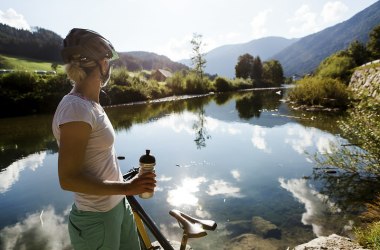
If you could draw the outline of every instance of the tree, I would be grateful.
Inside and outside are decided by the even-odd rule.
[[[347,48],[348,55],[350,55],[355,62],[356,65],[359,66],[367,62],[370,56],[370,52],[367,49],[365,45],[356,40],[355,41],[351,43],[348,49]]]
[[[241,78],[246,79],[251,78],[252,74],[252,70],[254,62],[254,57],[251,55],[247,53],[238,57],[238,62],[235,67],[235,74],[237,78]]]
[[[375,59],[380,59],[380,25],[377,25],[370,33],[369,40],[367,44],[367,48],[370,52],[374,60]]]
[[[252,69],[251,78],[255,80],[256,81],[260,82],[262,78],[263,70],[263,66],[261,60],[259,56],[256,56],[253,61],[253,65]]]
[[[284,75],[282,66],[279,61],[275,60],[271,60],[263,63],[263,79],[273,84],[277,84],[279,85],[283,83],[284,81]]]
[[[195,72],[198,78],[202,80],[204,75],[204,69],[206,65],[205,53],[202,52],[204,44],[203,45],[202,39],[202,35],[200,34],[194,33],[192,38],[191,43],[193,47],[192,48],[193,55],[191,56],[191,60],[193,65],[193,69]]]

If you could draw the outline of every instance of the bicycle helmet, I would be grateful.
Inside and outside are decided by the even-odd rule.
[[[77,61],[78,60],[82,62],[89,61],[96,61],[107,57],[110,61],[120,58],[110,42],[98,33],[88,29],[73,28],[66,37],[63,42],[63,48],[61,53],[64,63],[69,63],[73,60]]]

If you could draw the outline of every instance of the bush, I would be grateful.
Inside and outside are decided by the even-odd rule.
[[[348,106],[349,100],[349,93],[346,86],[339,80],[330,78],[310,77],[299,80],[296,85],[289,93],[288,98],[293,101],[299,104],[312,105],[319,105],[329,107],[339,107],[344,108]]]
[[[319,66],[317,70],[317,75],[320,76],[318,77],[339,79],[348,84],[349,81],[352,74],[352,70],[355,66],[355,62],[353,58],[351,56],[345,55],[346,54],[342,52],[340,53],[334,54],[323,61]]]
[[[215,85],[216,91],[220,92],[224,92],[232,90],[232,84],[226,79],[222,77],[217,77],[215,80]]]
[[[360,245],[361,245],[367,248],[374,249],[380,249],[380,222],[374,222],[361,229],[355,229],[355,234],[356,238]]]
[[[186,93],[191,94],[203,94],[213,90],[211,86],[211,83],[209,79],[207,78],[202,78],[204,79],[199,78],[196,74],[192,73],[191,73],[187,75],[185,79],[186,89]]]
[[[185,82],[184,75],[180,72],[176,72],[171,77],[166,80],[166,86],[171,90],[174,95],[178,95],[186,93],[185,92]]]
[[[114,69],[112,72],[109,84],[122,85],[128,85],[131,80],[130,81],[130,77],[126,68],[116,68],[118,69]]]

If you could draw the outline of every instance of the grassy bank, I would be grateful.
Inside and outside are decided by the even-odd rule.
[[[4,55],[0,55],[0,68],[3,69],[11,69],[17,71],[24,71],[33,72],[37,70],[47,71],[51,71],[52,69],[52,64],[51,62],[47,62],[18,57],[13,57]],[[64,70],[62,65],[57,65],[57,70],[56,68],[57,73],[63,73]]]

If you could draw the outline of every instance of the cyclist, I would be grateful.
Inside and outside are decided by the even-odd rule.
[[[57,108],[53,119],[52,130],[59,146],[58,167],[59,180],[62,189],[74,192],[74,203],[70,212],[68,225],[70,238],[74,249],[140,249],[140,245],[133,215],[130,206],[126,200],[124,195],[135,195],[147,192],[153,192],[155,187],[155,174],[150,172],[134,178],[128,182],[124,182],[117,160],[114,147],[115,132],[105,112],[99,103],[99,95],[101,88],[107,84],[111,73],[110,61],[118,59],[118,55],[109,41],[96,32],[86,29],[73,28],[64,40],[63,48],[61,52],[68,78],[72,81],[73,85],[72,91],[63,97]]]

